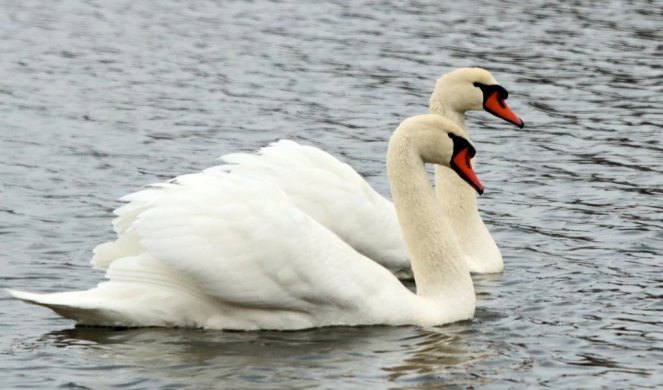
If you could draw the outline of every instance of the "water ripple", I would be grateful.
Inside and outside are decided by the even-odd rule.
[[[6,3],[0,16],[0,112],[3,118],[0,144],[1,286],[46,291],[88,288],[104,278],[89,267],[90,248],[112,237],[109,221],[117,198],[148,183],[211,166],[218,155],[233,151],[250,151],[282,137],[322,147],[354,166],[382,193],[388,193],[383,159],[389,134],[401,118],[426,111],[428,97],[438,75],[454,67],[479,65],[491,69],[510,92],[510,104],[527,122],[526,130],[516,130],[484,114],[471,113],[468,123],[480,157],[477,169],[488,189],[479,206],[505,257],[505,274],[475,276],[478,309],[474,321],[437,328],[398,327],[331,328],[299,332],[232,333],[163,329],[125,330],[78,328],[46,311],[0,297],[0,310],[7,314],[0,349],[2,387],[139,388],[219,387],[358,388],[578,387],[661,388],[663,280],[659,275],[663,238],[663,147],[660,140],[663,68],[660,59],[663,9],[659,1],[594,2],[490,1],[331,2],[314,5],[297,1],[271,2],[111,2],[65,0],[57,2],[26,1]]]

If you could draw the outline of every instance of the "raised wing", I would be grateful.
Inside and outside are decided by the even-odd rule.
[[[97,245],[93,250],[94,255],[91,262],[95,268],[106,270],[112,262],[118,259],[139,255],[145,250],[140,242],[141,237],[138,234],[135,228],[134,223],[139,215],[156,204],[158,200],[165,196],[184,189],[180,186],[174,183],[174,179],[168,182],[152,184],[137,192],[124,196],[120,200],[127,203],[113,212],[118,216],[112,221],[114,230],[117,234],[116,240]]]
[[[292,141],[282,140],[262,149],[256,154],[237,153],[221,156],[222,160],[231,164],[226,167],[231,173],[275,184],[282,188],[299,208],[333,232],[359,252],[380,263],[395,272],[409,272],[410,267],[406,249],[396,215],[393,204],[375,191],[354,169],[327,153],[315,147],[301,145]]]
[[[177,178],[175,183],[182,187],[156,199],[154,205],[139,215],[132,225],[140,237],[145,253],[192,281],[206,295],[226,306],[240,307],[265,311],[271,316],[276,310],[303,313],[312,318],[312,323],[323,322],[320,318],[328,313],[342,313],[350,318],[362,318],[371,307],[381,307],[375,300],[382,300],[384,295],[405,289],[387,270],[358,253],[295,206],[279,187],[229,174],[209,171],[201,174],[188,175]],[[231,316],[236,320],[241,313]]]

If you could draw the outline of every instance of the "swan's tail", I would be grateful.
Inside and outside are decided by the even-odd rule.
[[[113,261],[108,270],[107,277],[112,280],[103,282],[90,290],[52,293],[32,293],[8,289],[9,294],[28,303],[47,307],[63,317],[74,320],[81,325],[125,327],[163,326],[167,327],[178,326],[197,327],[204,326],[210,314],[216,312],[216,303],[210,299],[191,281],[184,276],[173,271],[147,254],[138,256],[121,258]]]
[[[214,313],[214,307],[203,299],[195,297],[182,290],[155,288],[154,286],[123,283],[115,283],[111,281],[102,283],[91,290],[40,294],[7,289],[12,296],[28,303],[47,307],[62,317],[74,320],[80,325],[119,327],[143,327],[150,326],[171,327],[175,326],[196,327],[204,327],[209,313]]]
[[[90,293],[94,290],[40,294],[8,289],[7,290],[12,296],[27,303],[43,306],[49,308],[63,317],[75,320],[80,324],[117,326],[120,325],[117,321],[119,313],[111,308],[107,307],[102,307],[103,300]]]

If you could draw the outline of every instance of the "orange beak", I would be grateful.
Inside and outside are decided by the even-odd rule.
[[[475,189],[480,196],[484,191],[484,187],[478,178],[471,164],[471,159],[474,155],[474,153],[470,152],[470,148],[467,146],[458,151],[452,158],[451,165],[452,169],[463,179]]]
[[[524,123],[507,105],[505,100],[502,96],[498,91],[493,91],[485,98],[484,103],[484,109],[490,113],[505,120],[514,124],[520,128],[524,128]]]

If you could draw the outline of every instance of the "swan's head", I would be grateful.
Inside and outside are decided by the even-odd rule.
[[[508,92],[504,87],[500,86],[489,71],[479,68],[460,68],[442,76],[437,82],[430,100],[430,108],[431,112],[442,114],[449,110],[462,114],[471,110],[486,111],[494,115],[514,124],[520,128],[524,128],[524,123],[507,105]]]
[[[453,148],[448,165],[453,170],[465,181],[481,195],[484,191],[484,187],[478,178],[471,163],[471,159],[476,155],[476,150],[469,141],[465,138],[452,132],[447,132],[448,137],[452,140]]]
[[[476,150],[467,138],[463,136],[465,132],[457,126],[439,115],[428,114],[415,116],[407,119],[400,125],[394,135],[398,137],[404,136],[409,144],[413,146],[424,162],[449,167],[481,195],[484,191],[484,187],[478,178],[471,163],[471,159],[475,156]]]

